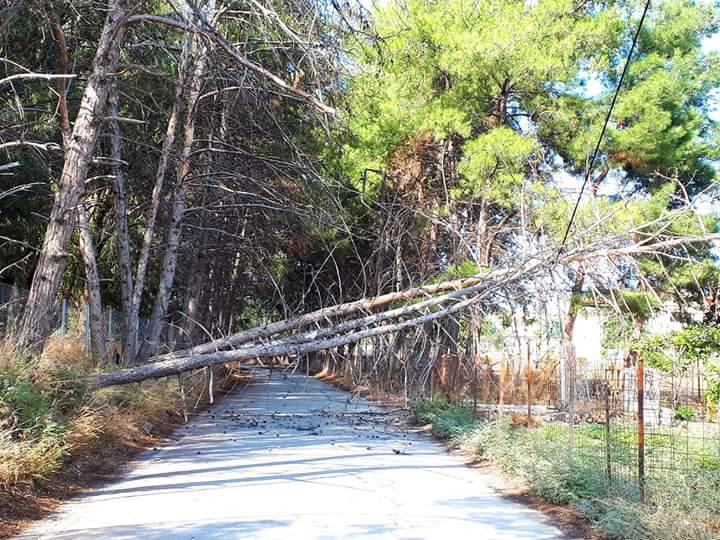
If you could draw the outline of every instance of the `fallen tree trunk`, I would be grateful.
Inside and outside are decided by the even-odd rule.
[[[224,350],[281,333],[306,327],[315,323],[335,318],[341,318],[358,312],[367,311],[396,302],[412,300],[416,298],[454,290],[458,291],[485,283],[492,279],[500,279],[504,276],[511,276],[519,270],[526,270],[530,266],[534,269],[553,264],[553,252],[546,258],[520,262],[515,267],[497,270],[482,274],[408,289],[319,309],[315,311],[239,332],[235,334],[211,341],[194,347],[155,357],[155,361]],[[588,259],[616,256],[625,256],[642,253],[651,253],[658,249],[675,246],[685,243],[716,241],[720,238],[720,234],[710,234],[694,238],[677,238],[650,244],[646,242],[624,247],[591,251],[578,249],[566,253],[556,264]]]
[[[493,289],[489,289],[470,298],[460,301],[445,309],[396,323],[379,326],[326,339],[315,340],[299,344],[281,340],[273,344],[252,346],[234,350],[187,356],[105,374],[95,376],[87,380],[89,386],[94,389],[142,381],[148,379],[164,377],[203,367],[258,358],[305,354],[338,347],[364,339],[394,332],[448,316],[458,312],[483,299]]]
[[[335,348],[364,339],[399,331],[455,314],[484,299],[497,289],[511,285],[558,264],[555,252],[543,257],[537,257],[515,267],[488,272],[487,274],[408,290],[322,309],[308,314],[246,331],[226,339],[214,341],[190,350],[195,351],[212,346],[232,344],[232,338],[248,341],[313,323],[334,316],[342,315],[404,299],[409,300],[429,291],[442,291],[462,283],[470,284],[455,292],[420,303],[349,321],[312,332],[287,337],[263,344],[248,345],[235,350],[189,354],[181,357],[166,357],[154,363],[85,379],[90,388],[100,388],[168,376],[208,366],[257,358],[300,355]],[[575,250],[560,258],[560,263],[606,257],[623,256],[644,253],[659,253],[662,249],[679,245],[681,239],[672,238],[650,244],[646,241],[623,247],[598,250]],[[361,330],[355,329],[391,318],[399,319],[418,310],[436,308],[432,312],[412,318]],[[720,240],[720,233],[682,239],[685,244]],[[446,307],[437,306],[453,300],[458,301]]]
[[[483,275],[458,279],[435,284],[417,287],[398,292],[389,293],[375,297],[362,299],[321,309],[308,313],[239,332],[235,334],[170,354],[160,356],[155,359],[167,359],[219,351],[288,331],[295,330],[329,319],[343,317],[359,312],[368,311],[395,302],[411,300],[423,296],[427,296],[451,290],[460,292],[469,287],[478,285],[491,278],[511,274],[512,270],[501,270]],[[389,312],[382,312],[381,316]]]
[[[414,312],[420,311],[456,300],[460,300],[469,295],[496,288],[508,282],[513,280],[514,276],[508,271],[500,271],[488,275],[482,283],[439,296],[417,303],[389,310],[310,331],[275,340],[265,343],[266,346],[273,346],[280,343],[296,345],[319,339],[325,338],[392,319],[404,317]],[[210,345],[221,343],[235,350],[253,347],[246,342],[241,342],[237,348],[233,347],[236,342],[229,343],[234,336],[205,344],[192,349],[155,357],[151,361],[156,362],[190,356],[190,351],[194,351],[194,354],[207,354],[207,352],[216,352],[223,349],[198,352]],[[523,272],[524,274],[531,270],[528,266]],[[240,333],[244,339],[247,332]],[[269,327],[262,327],[263,331]]]

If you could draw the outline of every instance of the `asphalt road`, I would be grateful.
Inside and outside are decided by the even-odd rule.
[[[214,409],[193,418],[178,439],[142,454],[117,480],[67,503],[55,516],[38,523],[21,538],[74,539],[221,539],[236,538],[293,539],[377,538],[412,539],[546,540],[567,538],[542,514],[501,497],[488,486],[485,474],[469,468],[426,435],[409,433],[391,421],[385,410],[363,400],[348,401],[348,395],[323,382],[303,377],[266,372],[261,372],[247,388],[223,399]]]

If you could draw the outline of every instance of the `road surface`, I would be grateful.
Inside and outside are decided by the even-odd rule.
[[[177,439],[141,454],[115,482],[85,494],[63,506],[57,515],[34,525],[21,538],[74,539],[328,539],[343,538],[534,540],[566,539],[542,514],[501,497],[488,486],[485,475],[469,468],[426,435],[409,433],[388,420],[387,411],[364,400],[348,400],[348,394],[315,379],[262,370],[247,388],[223,399],[214,409],[194,417]]]

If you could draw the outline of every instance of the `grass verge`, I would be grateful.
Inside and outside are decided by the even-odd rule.
[[[21,359],[9,354],[0,355],[0,538],[15,534],[25,522],[42,517],[54,508],[63,498],[106,477],[138,452],[159,442],[183,422],[185,412],[207,404],[207,385],[202,373],[151,381],[90,392],[80,382],[85,375],[98,372],[82,354],[57,354],[57,348],[50,355],[47,348],[44,356],[31,360]],[[236,379],[224,379],[225,385],[232,385]]]
[[[482,421],[476,418],[469,407],[447,401],[418,402],[415,406],[415,414],[419,423],[431,423],[435,434],[449,441],[471,456],[489,460],[502,472],[522,481],[533,493],[553,503],[571,505],[608,537],[623,540],[707,540],[720,538],[720,469],[709,467],[699,467],[681,472],[667,472],[649,479],[646,484],[646,503],[640,504],[637,484],[630,480],[624,483],[608,482],[604,462],[595,452],[584,451],[596,445],[597,427],[590,425],[576,427],[575,433],[576,452],[568,452],[567,428],[561,425],[530,427],[514,425],[506,418],[495,421]]]

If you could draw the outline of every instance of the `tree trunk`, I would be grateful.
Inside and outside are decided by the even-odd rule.
[[[194,257],[192,261],[183,304],[183,312],[185,316],[184,320],[181,325],[185,334],[190,342],[190,346],[195,343],[195,339],[197,335],[197,328],[200,317],[201,296],[203,291],[203,285],[207,277],[207,265],[202,263],[206,261],[200,257]],[[196,250],[200,249],[199,243],[194,246]]]
[[[97,264],[94,240],[89,225],[87,211],[84,205],[80,204],[78,211],[79,246],[86,270],[86,286],[89,305],[90,321],[91,354],[96,365],[106,363],[108,359],[107,355],[101,295],[99,274]]]
[[[399,291],[402,290],[403,276],[402,246],[402,241],[398,241],[395,248],[395,259],[394,263],[395,275],[395,291]]]
[[[213,287],[208,287],[213,264],[218,262],[207,256],[206,246],[209,234],[208,229],[203,227],[203,219],[201,214],[197,224],[201,229],[192,242],[192,249],[194,254],[186,271],[186,279],[185,290],[182,305],[182,313],[185,315],[180,325],[190,347],[197,342],[198,330],[201,323],[203,308],[207,309],[207,295]],[[230,283],[235,283],[238,274],[234,269],[230,278]],[[201,205],[205,205],[205,200],[201,199]],[[233,265],[237,267],[237,259]]]
[[[580,294],[584,284],[585,270],[584,265],[580,264],[576,272],[563,334],[563,340],[562,353],[567,363],[565,367],[564,379],[567,390],[561,389],[561,398],[564,397],[572,403],[574,392],[576,363],[575,350],[573,342],[574,329],[579,309]]]
[[[128,219],[128,212],[126,198],[126,183],[121,164],[122,152],[120,123],[115,119],[119,114],[119,100],[117,89],[113,88],[110,98],[110,114],[112,118],[110,125],[110,148],[112,161],[113,183],[113,189],[115,197],[116,233],[118,254],[121,274],[121,302],[127,325],[131,309],[133,294],[133,282]],[[127,326],[123,335],[123,358],[128,360]]]
[[[133,360],[138,352],[138,321],[150,252],[155,234],[155,227],[161,200],[162,190],[171,152],[176,138],[178,120],[185,100],[192,75],[191,48],[194,41],[193,36],[188,36],[185,41],[181,55],[178,71],[178,79],[173,106],[168,122],[155,176],[155,183],[152,191],[150,209],[146,221],[142,244],[138,260],[132,299],[127,315],[125,340],[127,358]]]
[[[17,341],[17,349],[39,352],[50,333],[56,298],[68,258],[68,248],[74,225],[76,212],[85,188],[85,182],[96,142],[100,120],[105,110],[112,79],[114,75],[124,34],[123,20],[128,13],[128,0],[111,0],[108,12],[93,63],[93,71],[89,78],[81,103],[65,158],[65,162],[54,200],[46,232],[22,319]]]
[[[186,180],[190,170],[190,161],[192,148],[195,138],[195,131],[196,107],[202,84],[201,78],[204,70],[207,56],[207,47],[203,44],[189,64],[194,65],[189,83],[189,91],[187,95],[186,114],[183,131],[184,137],[181,157],[176,174],[176,184],[173,200],[171,223],[168,232],[160,282],[156,296],[147,336],[140,348],[136,361],[141,362],[145,361],[153,355],[157,349],[162,328],[161,323],[166,314],[175,275],[179,247],[182,234],[183,219],[186,207],[187,187]]]
[[[479,266],[487,266],[489,263],[489,255],[490,251],[488,247],[489,240],[487,232],[487,203],[485,199],[483,199],[480,204],[480,209],[476,229],[476,255]]]
[[[583,265],[580,265],[577,270],[570,300],[570,305],[568,309],[564,331],[564,340],[567,347],[572,345],[575,324],[579,310],[579,306],[578,304],[580,300],[579,296],[582,291],[582,288],[584,284],[585,270]]]

